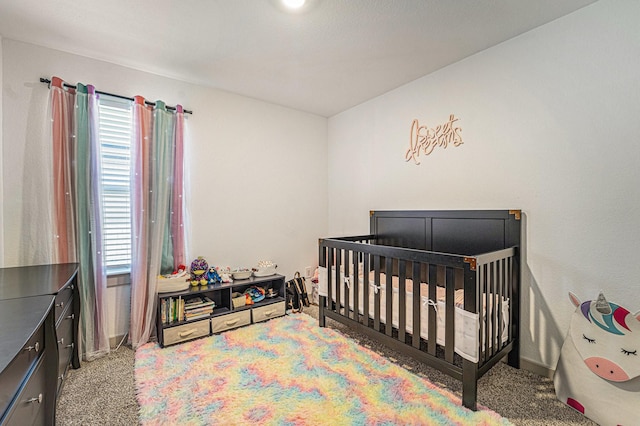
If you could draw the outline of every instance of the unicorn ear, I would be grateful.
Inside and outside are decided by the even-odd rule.
[[[576,295],[571,292],[568,292],[570,300],[575,307],[581,306],[580,305],[581,303],[579,299]]]

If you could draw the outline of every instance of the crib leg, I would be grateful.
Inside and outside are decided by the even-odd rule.
[[[519,349],[517,346],[509,352],[507,360],[508,365],[515,368],[520,369],[520,362]]]
[[[325,327],[326,325],[326,320],[324,312],[325,308],[326,301],[326,297],[324,296],[320,296],[319,299],[319,327]]]
[[[462,382],[463,386],[462,397],[462,405],[465,407],[475,411],[477,410],[477,391],[478,369],[478,365],[475,363],[465,359],[463,361],[463,373]]]

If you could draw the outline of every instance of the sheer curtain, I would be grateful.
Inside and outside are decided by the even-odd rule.
[[[175,113],[170,112],[162,101],[157,101],[154,107],[149,106],[141,96],[135,96],[133,109],[134,131],[131,154],[131,181],[132,245],[130,342],[134,349],[148,341],[155,328],[156,300],[156,280],[158,275],[173,272],[180,265],[185,263],[184,244],[184,154],[183,141],[184,113],[182,107],[178,104]]]
[[[54,203],[54,245],[53,262],[58,263],[79,262],[78,283],[81,307],[79,323],[79,351],[83,359],[92,360],[110,352],[106,319],[106,274],[102,259],[103,243],[100,179],[100,143],[97,136],[97,97],[94,87],[77,84],[75,89],[66,87],[61,78],[53,77],[51,82],[50,103],[52,131]]]

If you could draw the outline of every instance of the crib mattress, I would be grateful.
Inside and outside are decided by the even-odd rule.
[[[482,297],[483,305],[480,314],[474,314],[464,310],[464,289],[455,290],[454,296],[455,316],[454,320],[455,332],[455,351],[461,356],[474,362],[478,362],[478,349],[480,342],[484,342],[485,329],[480,336],[480,323],[486,312],[493,312],[493,308],[498,306],[498,297],[490,298],[488,307],[486,297]],[[444,287],[436,286],[436,300],[429,300],[429,285],[425,283],[420,283],[420,333],[421,337],[428,340],[428,311],[429,305],[435,306],[436,314],[436,340],[439,345],[445,346],[446,291]],[[380,322],[386,325],[386,304],[387,298],[386,277],[385,273],[380,273],[380,286],[376,287],[374,283],[374,271],[369,275],[368,292],[369,317],[373,319],[375,314],[374,307],[376,294],[379,294],[380,304]],[[410,278],[405,280],[406,292],[405,306],[406,332],[413,333],[413,282]],[[397,276],[392,276],[392,324],[395,328],[399,328],[399,280]],[[503,297],[502,304],[503,331],[501,337],[503,344],[508,340],[509,312],[509,300]],[[354,288],[355,282],[353,274],[347,277],[341,272],[341,279],[349,289],[349,308],[354,311]],[[319,295],[328,297],[328,285],[327,268],[320,267],[319,272]],[[359,294],[358,312],[364,316],[364,279],[360,273],[358,278]],[[335,280],[332,279],[332,298],[335,303]],[[340,303],[345,306],[345,295],[341,290]]]

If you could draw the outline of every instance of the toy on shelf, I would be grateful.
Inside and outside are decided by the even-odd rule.
[[[216,268],[219,275],[221,279],[221,282],[225,283],[229,283],[233,282],[231,270],[232,269],[228,266],[225,268],[220,267]]]
[[[206,260],[201,256],[200,256],[191,263],[190,272],[190,281],[192,286],[207,285],[207,278],[208,264]]]
[[[253,286],[247,289],[246,289],[244,293],[246,298],[246,305],[251,305],[260,301],[264,300],[265,296],[265,291],[263,287]]]
[[[157,293],[179,291],[186,290],[189,286],[189,277],[186,271],[186,266],[181,265],[171,274],[159,275],[157,278]]]
[[[209,284],[215,284],[220,283],[223,281],[222,280],[214,266],[209,266],[208,270],[206,274],[207,282]]]
[[[274,275],[276,272],[277,265],[271,261],[265,260],[260,260],[255,268],[252,268],[253,274],[254,276],[259,277]]]

